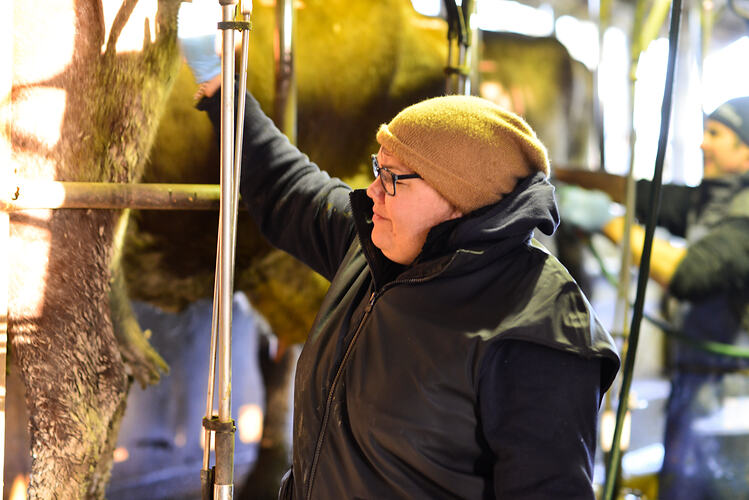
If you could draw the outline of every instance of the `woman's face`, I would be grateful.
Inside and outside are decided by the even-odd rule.
[[[375,179],[367,189],[367,195],[374,201],[373,228],[371,238],[375,246],[380,249],[387,258],[395,262],[406,265],[411,264],[420,253],[430,229],[444,221],[460,217],[462,213],[454,207],[425,181],[419,177],[397,181],[395,196],[388,195],[383,189],[380,179]],[[380,166],[387,168],[395,174],[414,174],[396,157],[380,147],[377,157]]]

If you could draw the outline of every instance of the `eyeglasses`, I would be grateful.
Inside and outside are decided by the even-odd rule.
[[[396,183],[401,180],[408,179],[421,178],[420,174],[396,174],[389,170],[388,168],[380,166],[376,154],[372,154],[371,157],[373,170],[375,178],[379,178],[384,191],[391,196],[395,196],[396,192]]]

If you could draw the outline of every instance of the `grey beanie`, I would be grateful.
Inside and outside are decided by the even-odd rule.
[[[749,145],[749,96],[732,99],[722,104],[706,118],[717,121],[727,126],[733,130],[746,145]]]

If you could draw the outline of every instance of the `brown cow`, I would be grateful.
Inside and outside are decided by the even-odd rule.
[[[120,271],[118,243],[123,238],[126,216],[116,210],[30,210],[10,214],[10,246],[9,333],[12,357],[24,384],[30,421],[32,471],[28,498],[103,498],[112,462],[112,453],[132,376],[143,385],[154,382],[166,367],[130,316]],[[133,182],[140,179],[164,104],[180,62],[175,31],[179,0],[161,0],[157,2],[77,0],[13,1],[13,63],[11,100],[1,104],[10,108],[13,173],[22,179],[115,182]]]

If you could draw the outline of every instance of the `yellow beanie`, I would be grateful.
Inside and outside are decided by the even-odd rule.
[[[512,191],[519,180],[537,171],[543,171],[548,177],[549,165],[546,149],[529,125],[520,117],[483,98],[453,95],[429,99],[405,108],[388,124],[382,124],[377,134],[377,141],[423,179],[453,205],[465,213],[496,202]]]

